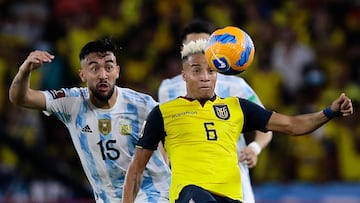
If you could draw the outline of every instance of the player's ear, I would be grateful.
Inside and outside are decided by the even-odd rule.
[[[82,82],[86,82],[86,77],[85,79],[84,73],[82,68],[80,68],[79,71],[79,77],[81,78]]]
[[[117,75],[116,79],[118,79],[121,71],[121,68],[118,64],[116,67]]]
[[[187,79],[187,76],[184,70],[182,70],[181,74],[184,81],[188,80]]]

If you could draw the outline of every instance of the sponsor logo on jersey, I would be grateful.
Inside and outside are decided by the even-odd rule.
[[[87,125],[81,129],[81,132],[91,133],[94,132],[90,129],[89,125]]]
[[[227,105],[214,105],[213,108],[217,117],[224,120],[228,120],[230,116],[230,113]]]
[[[111,129],[111,120],[109,119],[101,119],[99,120],[98,121],[98,126],[100,133],[103,133],[101,134],[106,135],[110,133]]]
[[[187,112],[183,112],[172,115],[172,118],[175,118],[183,116],[191,115],[195,115],[198,113],[195,111],[185,111]]]

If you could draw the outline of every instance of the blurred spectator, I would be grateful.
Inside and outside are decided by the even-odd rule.
[[[355,100],[357,101],[353,102],[354,106],[355,114],[352,116],[342,121],[332,123],[331,125],[326,126],[325,130],[325,134],[330,138],[336,143],[336,148],[338,153],[337,156],[332,158],[338,158],[338,168],[340,177],[342,181],[356,182],[360,182],[360,172],[359,174],[360,166],[360,129],[359,124],[360,120],[359,114],[360,100]],[[360,91],[358,90],[357,94],[359,95]]]
[[[272,52],[271,62],[273,67],[282,74],[285,86],[285,96],[287,102],[293,102],[295,98],[297,92],[301,86],[303,78],[302,77],[302,73],[305,65],[306,65],[314,60],[315,56],[312,48],[302,43],[298,40],[297,35],[291,28],[287,27],[282,27],[279,31],[280,36],[273,49]]]
[[[248,70],[244,74],[246,78],[249,82],[263,103],[264,106],[268,109],[282,109],[282,93],[284,88],[284,84],[282,76],[278,70],[274,69],[271,63],[270,54],[269,48],[265,48],[259,51],[258,51],[256,63]],[[270,85],[264,85],[266,84],[272,84]]]
[[[8,6],[9,12],[8,12],[9,16],[6,16],[5,20],[1,27],[1,31],[2,35],[6,35],[16,37],[20,40],[25,44],[32,44],[40,40],[42,35],[44,31],[44,24],[48,16],[48,11],[47,6],[45,2],[39,1],[23,2],[13,2]]]
[[[336,56],[343,48],[345,44],[345,34],[342,29],[339,25],[335,24],[333,17],[339,17],[337,16],[332,16],[329,10],[325,7],[321,7],[315,11],[313,16],[309,23],[309,28],[311,40],[310,44],[314,49],[319,57],[329,57]]]
[[[97,32],[98,30],[100,36],[111,36],[122,37],[125,33],[126,29],[131,25],[128,21],[124,16],[122,12],[123,5],[125,1],[121,2],[120,0],[104,0],[102,6],[102,12],[101,10],[102,15],[99,16],[98,26],[97,27]]]
[[[348,67],[348,64],[339,60],[329,69],[331,72],[328,85],[322,96],[318,101],[322,104],[328,101],[331,96],[340,91],[345,92],[352,97],[355,113],[354,115],[342,121],[335,122],[330,125],[325,126],[324,134],[327,139],[334,143],[332,146],[336,151],[336,155],[328,161],[337,161],[338,165],[338,173],[340,180],[349,181],[359,181],[360,177],[358,172],[356,172],[360,167],[359,161],[360,159],[360,152],[358,147],[360,131],[358,123],[359,123],[359,118],[360,88],[356,82],[352,81],[352,75],[351,71]]]
[[[236,15],[235,5],[234,5],[228,1],[216,0],[215,0],[208,2],[208,3],[204,8],[206,19],[208,19],[213,23],[215,27],[223,27],[229,25],[233,25],[234,21],[233,17],[237,16]]]
[[[76,1],[70,0],[56,0],[52,8],[55,14],[56,19],[60,26],[64,27],[65,31],[65,36],[57,41],[56,48],[57,52],[63,57],[68,60],[71,71],[72,76],[78,76],[78,57],[77,53],[79,53],[82,46],[87,42],[100,37],[96,30],[96,27],[98,22],[101,9],[100,4],[98,0],[80,0]]]
[[[337,152],[334,149],[334,143],[330,140],[326,139],[324,135],[324,127],[322,127],[309,134],[309,136],[292,138],[288,139],[287,159],[287,165],[283,173],[287,175],[287,179],[292,181],[297,180],[308,182],[320,182],[332,180],[335,177],[337,177],[336,171],[337,165],[336,159],[333,159]],[[296,113],[309,113],[321,108],[319,103],[319,99],[323,95],[321,94],[326,86],[326,76],[322,67],[315,60],[305,66],[301,74],[302,79],[298,93],[296,95]],[[334,165],[327,161],[332,160],[335,160]]]

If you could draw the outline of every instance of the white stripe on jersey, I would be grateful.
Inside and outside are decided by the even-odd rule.
[[[46,107],[47,111],[52,113],[57,117],[65,124],[69,131],[76,150],[80,158],[82,165],[94,192],[96,202],[121,202],[122,192],[125,175],[126,170],[130,162],[141,131],[142,125],[148,114],[157,103],[151,96],[125,88],[117,87],[118,96],[115,105],[110,109],[101,109],[97,108],[90,102],[88,88],[80,88],[62,89],[59,91],[43,91],[47,98]],[[160,152],[156,150],[150,160],[144,172],[142,185],[137,198],[137,202],[168,202],[168,192],[171,173]]]
[[[236,96],[247,99],[260,105],[263,106],[255,92],[253,90],[246,82],[243,78],[236,76],[225,75],[218,73],[217,76],[217,81],[215,89],[216,94],[221,97]],[[170,79],[163,80],[159,88],[158,93],[158,97],[160,104],[176,98],[179,96],[185,96],[186,92],[186,85],[180,74]],[[239,163],[241,174],[242,183],[244,200],[242,201],[245,203],[254,203],[255,201],[250,179],[248,166],[242,163]],[[237,150],[239,155],[240,150],[247,146],[246,144],[244,136],[240,136],[240,138],[237,144],[238,146]]]

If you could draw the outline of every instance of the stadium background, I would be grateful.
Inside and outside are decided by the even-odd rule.
[[[250,83],[267,108],[290,114],[301,113],[321,109],[343,90],[353,99],[356,114],[348,118],[335,120],[306,137],[289,137],[275,134],[269,146],[261,153],[258,164],[251,172],[256,199],[259,203],[282,202],[360,202],[360,118],[359,113],[360,89],[360,2],[356,0],[283,0],[264,1],[248,0],[153,0],[57,0],[53,1],[37,0],[0,0],[0,23],[0,187],[0,202],[93,202],[93,197],[67,132],[61,123],[52,117],[46,118],[40,112],[18,108],[9,103],[7,94],[9,85],[19,66],[31,50],[38,49],[47,50],[56,55],[55,61],[32,74],[32,88],[53,89],[80,85],[77,73],[79,49],[88,41],[104,36],[112,36],[122,48],[118,56],[121,72],[120,85],[148,93],[157,98],[157,89],[162,79],[178,74],[179,60],[179,35],[183,26],[193,18],[199,17],[211,21],[215,26],[236,25],[250,33],[256,47],[255,62],[242,76]],[[288,73],[281,68],[292,69]]]

